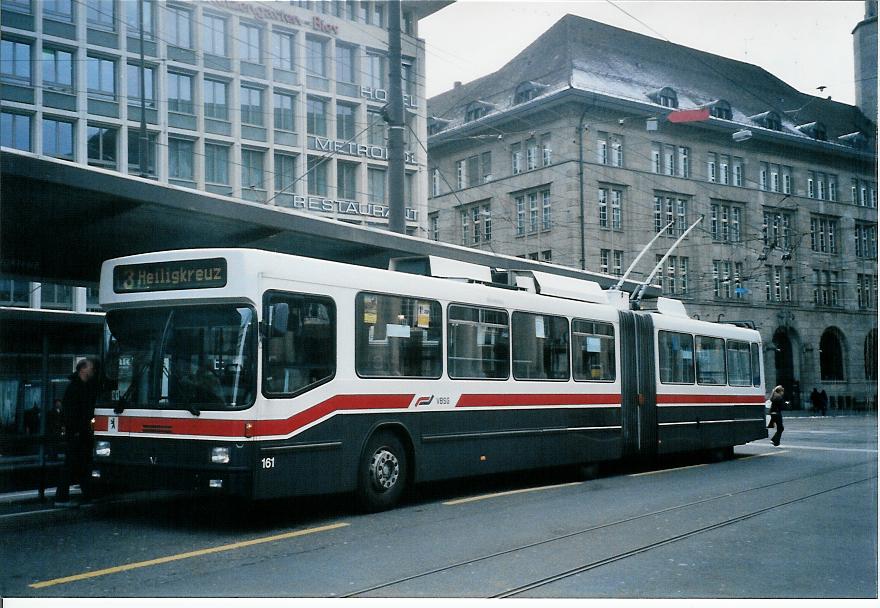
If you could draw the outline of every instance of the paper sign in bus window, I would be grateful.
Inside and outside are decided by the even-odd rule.
[[[535,316],[535,337],[542,339],[546,337],[545,331],[544,320],[543,316]]]

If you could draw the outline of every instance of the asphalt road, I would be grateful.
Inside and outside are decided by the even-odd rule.
[[[733,460],[711,463],[694,459],[664,463],[663,469],[607,469],[598,478],[582,481],[567,472],[528,474],[420,487],[397,510],[371,515],[358,514],[347,497],[283,501],[254,505],[174,499],[133,501],[83,517],[0,531],[0,594],[4,597],[291,597],[758,598],[877,598],[877,417],[830,418],[789,418],[780,448],[765,440],[737,448]]]

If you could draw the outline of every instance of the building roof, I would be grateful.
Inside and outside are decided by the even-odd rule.
[[[448,129],[464,124],[464,109],[473,99],[493,103],[499,112],[514,106],[514,93],[520,82],[531,81],[549,86],[539,94],[546,95],[568,88],[592,92],[609,97],[644,104],[648,112],[654,104],[660,114],[672,110],[659,105],[656,94],[668,86],[677,96],[679,109],[694,109],[722,99],[731,105],[733,122],[761,129],[761,120],[750,118],[773,111],[780,116],[784,134],[811,139],[796,126],[818,121],[825,125],[829,142],[837,143],[837,137],[860,130],[873,139],[875,127],[856,107],[800,92],[759,66],[719,56],[573,15],[566,15],[498,71],[428,99],[428,115],[449,120]]]

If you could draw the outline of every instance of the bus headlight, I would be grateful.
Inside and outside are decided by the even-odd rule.
[[[96,457],[110,457],[111,453],[110,441],[96,441],[95,446],[94,453]]]
[[[228,464],[230,459],[229,456],[229,446],[224,446],[222,447],[216,447],[212,448],[211,455],[211,462],[214,464]]]

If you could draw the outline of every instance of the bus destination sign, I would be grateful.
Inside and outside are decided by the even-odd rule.
[[[113,288],[115,293],[127,293],[224,287],[227,283],[227,261],[223,258],[168,261],[142,264],[121,265],[114,268],[113,279]]]

